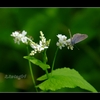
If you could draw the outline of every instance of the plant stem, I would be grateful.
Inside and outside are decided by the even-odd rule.
[[[54,57],[52,65],[51,73],[51,75],[54,68],[54,65],[57,54],[59,48],[57,47]]]
[[[49,78],[48,71],[46,68],[45,72],[46,70],[47,80]]]
[[[43,54],[43,61],[46,65],[47,60],[46,49]],[[49,77],[47,68],[45,71],[47,76],[48,79]]]
[[[32,70],[31,62],[29,60],[29,66],[32,79],[33,83],[35,86],[36,92],[38,92],[35,81],[34,76]],[[29,53],[28,46],[27,47],[27,51],[29,55]]]

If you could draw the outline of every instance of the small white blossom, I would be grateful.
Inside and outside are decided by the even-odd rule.
[[[41,39],[39,43],[43,45],[46,45],[46,37],[45,39],[44,35],[42,31],[40,31],[40,39]]]
[[[67,39],[67,43],[70,44],[71,44],[71,39]]]
[[[46,41],[46,37],[45,39],[44,35],[42,31],[40,31],[40,35],[42,35],[40,37],[41,41],[40,39],[39,44],[42,48],[47,49],[49,45],[50,41],[51,40]]]
[[[33,48],[35,52],[39,52],[39,53],[43,50],[45,49],[40,45],[36,43],[33,42],[30,44],[32,48]]]
[[[57,42],[56,45],[61,49],[63,49],[61,48],[66,46],[60,42]]]
[[[28,43],[27,38],[28,37],[22,37],[21,40],[22,42],[27,44]]]
[[[39,45],[45,49],[48,48],[46,41],[44,44],[41,40],[39,43]]]
[[[59,38],[59,42],[65,45],[66,45],[67,37],[64,35],[58,34],[57,37]]]
[[[19,33],[18,31],[14,31],[16,32],[12,32],[11,36],[16,37],[20,34]]]
[[[57,36],[59,39],[57,43],[56,44],[61,50],[63,46],[64,47],[67,46],[67,48],[73,50],[73,45],[71,43],[71,39],[67,39],[67,37],[65,35],[59,34]]]
[[[30,54],[31,56],[36,54],[37,52],[34,50],[32,50]]]
[[[39,53],[48,48],[50,41],[51,40],[46,41],[46,37],[45,39],[44,35],[42,31],[40,31],[40,39],[42,39],[38,42],[40,43],[38,44],[34,42],[30,42],[30,45],[34,50],[31,51],[30,55],[34,55],[38,52]]]
[[[72,45],[68,45],[67,48],[73,50],[74,47]]]
[[[17,31],[13,32],[12,32],[11,36],[14,37],[15,44],[16,43],[20,44],[20,42],[27,44],[29,43],[33,50],[31,51],[30,55],[34,55],[38,52],[39,53],[48,48],[49,44],[50,44],[50,40],[46,41],[46,37],[45,39],[44,35],[42,31],[40,31],[40,37],[41,41],[40,39],[39,44],[32,41],[32,39],[27,37],[27,35],[26,37],[27,32],[23,30],[21,33]]]
[[[45,49],[45,48],[40,45],[39,46],[38,44],[36,49],[39,53]]]
[[[22,32],[23,37],[24,36],[28,33],[24,30]]]
[[[65,35],[59,34],[57,36],[59,39],[57,43],[56,44],[61,50],[63,46],[64,48],[67,44],[66,45],[67,41],[67,37]]]
[[[12,32],[11,36],[14,37],[15,44],[16,43],[20,44],[20,42],[27,44],[28,43],[27,39],[29,38],[25,36],[27,33],[26,31],[22,31],[22,33],[21,33],[17,31],[14,32]]]
[[[71,43],[71,39],[68,39],[67,42],[67,48],[73,50],[74,47],[73,46]]]

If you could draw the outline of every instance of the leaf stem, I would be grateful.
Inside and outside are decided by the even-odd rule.
[[[34,76],[32,70],[31,62],[28,60],[29,62],[29,66],[32,79],[33,83],[35,86],[36,92],[38,92],[35,81]],[[29,53],[28,46],[27,47],[27,51],[29,55]]]
[[[46,63],[48,59],[47,60],[46,49],[43,53],[43,61],[46,65]],[[49,77],[47,68],[45,71],[47,76],[48,79]]]
[[[58,47],[57,47],[54,57],[52,65],[51,73],[51,75],[54,68],[55,60],[57,55],[58,49]]]

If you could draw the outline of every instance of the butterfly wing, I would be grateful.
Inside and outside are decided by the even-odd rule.
[[[73,45],[79,42],[80,42],[88,37],[88,35],[84,34],[83,34],[78,33],[74,34],[71,40],[71,44]]]

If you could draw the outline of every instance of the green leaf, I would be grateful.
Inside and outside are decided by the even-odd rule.
[[[48,69],[49,68],[51,67],[47,64],[46,64],[39,60],[34,57],[26,56],[23,57],[26,59],[27,59],[34,64],[40,67],[44,70]]]
[[[81,87],[79,88],[83,89],[93,92],[97,92],[95,88],[84,79],[75,69],[65,68],[63,68],[54,70],[53,69],[52,76],[50,72],[49,75],[49,79],[46,78],[48,77],[45,75],[42,76],[37,79],[37,80],[41,81],[45,80],[44,82],[43,82],[40,84],[36,86],[38,87],[42,90],[46,91],[49,90],[53,91],[63,88],[68,87],[66,88],[70,88]],[[46,81],[45,79],[46,79],[47,79]]]

